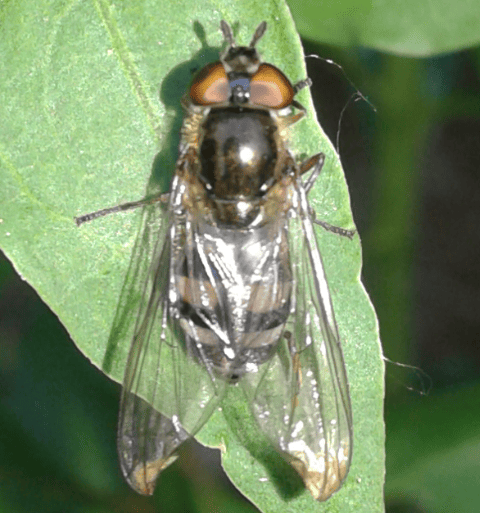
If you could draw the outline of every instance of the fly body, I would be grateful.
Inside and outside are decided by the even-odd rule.
[[[286,133],[289,126],[303,118],[305,110],[294,98],[299,89],[309,85],[308,79],[295,85],[274,65],[262,62],[256,46],[266,29],[265,21],[259,25],[249,46],[237,46],[228,23],[220,22],[227,46],[219,61],[205,66],[196,76],[183,102],[185,115],[176,170],[169,193],[158,200],[161,219],[158,244],[144,290],[125,373],[118,431],[118,447],[122,470],[129,484],[140,493],[152,494],[158,474],[175,459],[175,451],[184,440],[196,433],[219,405],[227,386],[243,386],[259,427],[299,473],[316,500],[325,500],[342,486],[351,461],[352,419],[346,374],[328,287],[318,247],[307,195],[323,165],[322,153],[299,165],[288,148]],[[77,218],[77,225],[105,214],[142,205],[142,201],[108,209]],[[344,229],[334,229],[341,234],[352,235]]]

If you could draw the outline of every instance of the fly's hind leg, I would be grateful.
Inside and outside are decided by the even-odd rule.
[[[313,169],[310,175],[304,183],[304,187],[307,194],[309,193],[321,172],[325,161],[325,156],[323,153],[319,153],[302,162],[300,166],[300,174],[302,175]],[[311,208],[310,214],[314,223],[333,233],[352,239],[356,232],[356,230],[350,230],[335,226],[321,220],[316,219],[315,212]]]

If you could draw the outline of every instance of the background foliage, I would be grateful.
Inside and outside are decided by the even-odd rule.
[[[354,214],[364,247],[364,278],[379,315],[386,356],[393,360],[419,366],[432,378],[432,388],[428,397],[415,393],[429,384],[428,379],[388,365],[386,507],[391,511],[479,511],[474,479],[479,474],[478,437],[478,312],[478,210],[478,114],[479,110],[478,49],[458,51],[478,44],[479,7],[465,2],[454,9],[441,2],[429,2],[429,13],[415,3],[384,2],[381,10],[366,2],[290,2],[308,52],[335,59],[377,110],[359,102],[348,107],[338,130],[341,111],[354,91],[339,69],[313,58],[307,60],[320,122],[333,141],[337,140],[349,183]],[[117,473],[114,437],[119,390],[80,356],[55,318],[28,287],[14,276],[6,260],[0,267],[0,309],[1,449],[0,481],[3,511],[157,511],[156,503],[131,494]],[[22,70],[18,48],[38,53],[43,60],[57,59],[72,86],[87,92],[81,124],[66,100],[73,92],[59,88],[55,76],[41,84],[29,80],[33,70],[23,70],[28,88],[22,98],[32,114],[1,129],[2,166],[13,171],[5,150],[31,143],[32,155],[17,155],[16,167],[42,165],[37,192],[55,183],[55,161],[72,162],[72,182],[65,187],[75,191],[75,203],[70,195],[57,195],[54,209],[41,197],[29,197],[50,219],[63,222],[75,206],[80,211],[91,210],[91,198],[82,191],[94,185],[107,204],[142,196],[146,177],[130,178],[125,173],[142,167],[131,156],[149,163],[155,150],[151,131],[168,142],[161,161],[173,163],[175,156],[168,138],[178,132],[179,117],[168,117],[155,103],[142,105],[152,121],[150,131],[136,122],[136,104],[131,97],[111,97],[115,84],[131,70],[116,70],[114,64],[72,61],[70,56],[82,45],[95,45],[107,37],[101,23],[84,24],[85,18],[101,19],[107,2],[57,3],[53,13],[46,2],[11,23],[9,3],[1,4],[1,40],[4,58],[2,76],[17,80],[7,70]],[[201,458],[219,459],[217,454],[192,446],[185,457],[163,474],[156,497],[163,511],[255,511],[244,500],[221,486],[213,464],[196,462]],[[118,296],[111,283],[131,250],[126,233],[135,223],[135,217],[96,226],[89,234],[90,255],[78,254],[87,268],[93,254],[102,274],[84,285],[92,291],[91,303],[74,314],[101,325],[110,307],[94,290]],[[186,45],[173,22],[170,33],[162,33],[157,53],[136,35],[150,30],[156,18],[143,16],[140,7],[128,6],[128,24],[121,28],[135,44],[134,64],[140,63],[145,83],[133,86],[158,96],[158,84],[148,71],[159,65],[178,71],[169,77],[183,91],[191,70],[178,68],[178,56],[167,42],[174,40]],[[93,158],[68,149],[59,154],[48,142],[65,136],[54,129],[29,142],[24,139],[35,132],[39,109],[49,111],[70,124],[69,137],[89,143],[109,131],[112,122],[127,125]],[[227,18],[244,23],[248,13],[260,21],[254,2],[241,2],[229,8]],[[29,236],[22,242],[25,248],[38,239],[43,226],[30,215],[17,221],[29,225]],[[47,22],[58,48],[47,44],[40,54],[35,45]],[[80,17],[59,42],[60,20],[72,11]],[[64,247],[53,246],[66,234],[55,233],[45,254],[55,254],[60,269]],[[57,276],[66,298],[75,295],[75,276]],[[51,104],[36,105],[36,90],[50,89]],[[77,69],[94,69],[98,80],[82,83]],[[8,114],[17,108],[4,88],[2,103]],[[92,131],[81,131],[92,118],[106,120]],[[203,47],[205,63],[216,58],[216,48]],[[118,106],[108,110],[108,118],[92,111],[102,104]],[[175,99],[160,89],[163,106],[172,107]],[[85,183],[74,182],[75,166],[81,166]],[[115,198],[111,192],[121,191],[128,182],[128,198]],[[98,181],[98,169],[111,170],[113,175]],[[45,256],[32,251],[30,258],[35,264]],[[226,12],[211,12],[216,24]],[[94,343],[100,336],[94,330],[87,334]],[[65,244],[70,251],[76,251],[73,238]],[[18,29],[29,20],[27,32]],[[96,359],[94,344],[89,358]]]

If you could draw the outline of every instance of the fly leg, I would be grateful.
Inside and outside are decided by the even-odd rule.
[[[170,193],[164,193],[159,196],[155,196],[151,198],[145,198],[139,201],[129,202],[100,210],[74,218],[75,222],[79,227],[82,224],[104,216],[119,212],[130,210],[143,206],[159,202],[163,203],[164,205],[168,204]]]
[[[300,81],[293,85],[294,95],[294,96],[301,90],[312,85],[312,83],[311,79],[307,77],[307,78]],[[298,101],[294,100],[292,102],[292,106],[301,111],[306,112],[306,109]]]
[[[170,199],[170,193],[162,193],[164,194],[157,195],[137,201],[121,204],[116,206],[103,209],[74,218],[76,224],[79,226],[85,223],[104,216],[119,212],[122,212],[134,209],[140,207],[156,203],[160,203],[163,208],[168,206]],[[176,175],[182,175],[190,172],[193,168],[197,158],[195,151],[197,151],[192,147],[187,147],[177,162],[176,169]]]
[[[309,171],[313,168],[313,170],[304,183],[304,187],[307,194],[308,195],[319,175],[323,167],[325,159],[325,155],[323,153],[319,153],[302,162],[300,166],[300,174],[302,175]],[[322,227],[326,230],[344,237],[351,239],[355,236],[356,230],[350,230],[335,226],[321,220],[316,219],[314,210],[310,209],[310,214],[314,223]]]

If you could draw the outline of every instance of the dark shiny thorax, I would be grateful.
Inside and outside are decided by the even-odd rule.
[[[217,199],[230,200],[241,198],[253,199],[262,197],[273,183],[275,176],[275,170],[279,153],[276,123],[268,111],[264,110],[233,106],[225,108],[212,109],[204,121],[201,131],[203,135],[199,145],[200,177],[205,184],[208,193]]]

